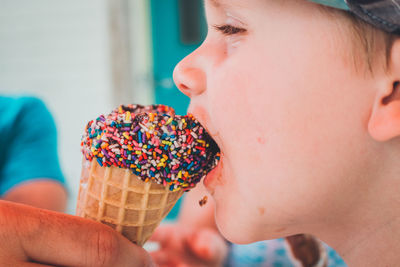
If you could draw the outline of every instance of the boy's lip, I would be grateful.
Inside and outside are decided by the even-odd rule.
[[[217,145],[220,151],[221,156],[219,162],[216,167],[209,172],[203,180],[203,183],[209,192],[213,195],[214,190],[217,185],[222,184],[222,179],[223,154],[219,140],[219,133],[212,130],[214,129],[210,129],[208,124],[209,118],[208,112],[204,108],[200,106],[196,106],[193,110],[190,105],[188,113],[190,113],[197,119]]]
[[[207,128],[206,122],[201,122],[201,123],[205,129],[218,146],[220,153],[220,159],[216,167],[209,172],[203,180],[204,185],[210,193],[212,195],[214,192],[216,186],[223,184],[222,177],[223,157],[223,153],[220,146],[217,134],[213,134],[208,127]]]
[[[224,184],[224,182],[222,178],[223,160],[223,157],[221,153],[221,157],[219,162],[215,168],[209,172],[203,180],[203,183],[204,185],[211,195],[213,195],[216,187]]]

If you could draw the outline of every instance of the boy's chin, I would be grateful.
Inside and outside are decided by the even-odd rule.
[[[269,227],[266,225],[262,226],[258,223],[251,220],[251,218],[244,218],[247,216],[242,216],[238,218],[235,216],[227,216],[228,212],[225,214],[219,214],[217,208],[216,213],[216,223],[219,230],[223,237],[230,242],[237,244],[248,244],[266,240],[282,238],[296,233],[291,231],[292,230],[282,226]]]
[[[264,232],[256,234],[252,231],[251,230],[247,232],[243,229],[236,231],[233,229],[226,229],[218,225],[218,228],[223,237],[230,242],[235,244],[244,245],[254,243],[261,241],[270,240],[287,237],[290,234],[284,234],[272,233]]]
[[[231,216],[223,218],[219,217],[217,212],[216,217],[216,223],[219,230],[223,237],[232,243],[239,244],[248,244],[260,241],[260,235],[255,234],[250,225],[235,219]]]
[[[232,232],[221,232],[222,236],[228,241],[232,243],[237,244],[244,245],[254,243],[261,240],[252,239],[245,236],[244,237],[244,233],[239,233],[239,235],[236,231],[236,233]]]

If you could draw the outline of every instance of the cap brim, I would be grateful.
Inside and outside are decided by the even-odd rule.
[[[333,7],[336,8],[345,10],[349,10],[349,8],[345,0],[308,0],[310,1],[327,6]]]

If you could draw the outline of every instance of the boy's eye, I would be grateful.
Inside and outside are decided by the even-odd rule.
[[[218,31],[225,35],[232,35],[244,33],[248,30],[241,28],[240,28],[227,24],[225,25],[214,25],[213,27]]]

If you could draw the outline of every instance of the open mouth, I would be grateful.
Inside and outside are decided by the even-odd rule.
[[[223,159],[221,158],[218,165],[209,172],[203,180],[203,183],[204,185],[212,195],[213,195],[215,188],[217,185],[221,185],[223,184],[222,175],[223,163]]]
[[[201,112],[198,117],[197,117],[192,114],[191,115],[195,117],[198,122],[200,123],[204,130],[203,135],[203,139],[208,143],[206,158],[207,165],[206,170],[203,181],[204,184],[212,194],[213,188],[214,181],[219,181],[221,176],[222,163],[221,160],[221,150],[217,143],[214,139],[218,137],[218,133],[214,134],[212,130],[208,128],[205,122],[206,121],[205,116],[201,116]],[[201,123],[199,119],[203,117],[204,121],[202,121]]]
[[[222,165],[223,167],[222,156],[221,151],[218,145],[211,135],[207,133],[207,129],[206,132],[206,137],[208,141],[209,145],[208,151],[207,160],[209,163],[207,173],[204,179],[203,178],[203,183],[210,193],[213,194],[214,192],[215,186],[216,186],[222,182],[221,178],[222,172]]]
[[[207,173],[209,172],[217,166],[220,160],[220,156],[221,154],[220,149],[216,142],[215,141],[208,132],[206,128],[204,128],[205,130],[205,134],[204,138],[209,145],[209,146],[207,149],[207,160],[208,164],[207,169]]]
[[[204,124],[195,116],[191,113],[188,113],[188,116],[193,116],[200,124],[204,130],[203,134],[203,138],[206,142],[208,144],[206,150],[207,148],[207,152],[206,161],[207,162],[206,173],[210,172],[213,169],[217,166],[220,160],[221,151],[218,145],[214,139],[212,134],[208,127]]]

